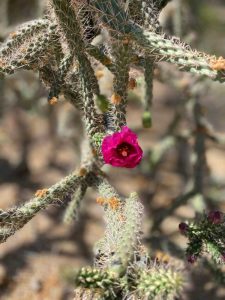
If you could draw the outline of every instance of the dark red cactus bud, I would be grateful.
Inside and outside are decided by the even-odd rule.
[[[197,261],[197,257],[194,255],[188,255],[187,258],[188,263],[192,264],[196,262]]]
[[[179,227],[179,230],[181,234],[186,235],[187,231],[189,227],[186,223],[182,222],[181,222],[178,227]]]
[[[219,211],[212,211],[208,213],[208,217],[207,215],[209,221],[213,224],[218,224],[222,223],[223,219],[223,213]]]
[[[225,254],[224,252],[221,256],[222,261],[225,263]]]

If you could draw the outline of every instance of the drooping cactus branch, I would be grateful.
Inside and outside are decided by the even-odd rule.
[[[125,34],[137,44],[138,47],[148,55],[154,57],[155,61],[167,61],[173,63],[178,66],[180,70],[187,71],[197,74],[209,77],[213,80],[224,82],[225,80],[225,71],[223,66],[218,70],[213,67],[215,58],[206,54],[192,50],[190,46],[185,45],[180,42],[179,43],[175,40],[166,38],[163,34],[157,34],[157,33],[144,30],[139,26],[127,20],[127,16],[123,9],[119,4],[119,1],[113,0],[109,1],[97,0],[92,3],[98,9],[98,13],[105,25],[116,31],[121,35]],[[116,26],[116,24],[121,24],[120,26]]]

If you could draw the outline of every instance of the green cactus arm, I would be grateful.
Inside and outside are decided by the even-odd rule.
[[[61,87],[61,92],[64,96],[66,100],[70,102],[74,107],[82,112],[83,108],[83,104],[82,101],[83,99],[79,89],[79,80],[78,75],[76,70],[70,75],[71,79],[72,80],[64,81]],[[44,85],[51,88],[55,83],[55,79],[57,79],[57,71],[53,70],[51,66],[48,64],[39,69],[39,76],[42,81],[43,81]]]
[[[51,204],[58,204],[62,202],[72,194],[74,193],[78,186],[85,178],[76,174],[71,174],[50,188],[39,191],[39,195],[23,205],[19,207],[12,208],[6,211],[0,210],[0,242],[5,242],[7,238],[14,234],[18,230],[21,228],[35,216],[40,210],[44,209]]]
[[[222,261],[222,255],[220,254],[223,254],[225,250],[225,246],[224,245],[225,241],[224,240],[220,242],[221,241],[215,241],[207,240],[209,241],[205,241],[205,246],[206,250],[210,255],[212,259],[213,259],[215,263],[220,264]]]
[[[144,298],[149,299],[174,299],[179,296],[184,287],[185,283],[185,278],[181,271],[182,270],[174,270],[170,267],[162,266],[158,266],[160,267],[155,266],[146,271],[141,272],[137,281],[137,295]]]
[[[76,291],[75,289],[76,295],[76,299],[84,299],[105,300],[109,300],[118,299],[117,294],[120,290],[119,280],[115,278],[108,272],[101,270],[88,267],[86,268],[82,268],[75,276],[75,281]],[[83,289],[82,297],[78,298],[79,289]]]
[[[59,47],[58,37],[55,31],[57,25],[53,24],[39,31],[36,29],[35,34],[29,35],[30,31],[26,34],[29,36],[23,38],[19,43],[14,41],[9,43],[7,41],[2,45],[3,49],[0,54],[0,74],[11,74],[18,70],[23,69],[31,69],[36,70],[41,68],[47,61],[51,60],[52,62],[61,58],[62,54],[62,50],[60,46]],[[5,50],[10,46],[10,51]],[[9,45],[5,47],[4,45]]]
[[[123,207],[124,199],[120,197],[115,189],[110,184],[106,178],[102,177],[98,177],[94,182],[94,186],[98,192],[101,197],[104,208],[104,217],[106,225],[105,232],[103,239],[96,244],[96,249],[97,253],[102,254],[100,259],[100,263],[97,259],[96,264],[101,264],[104,269],[109,267],[114,264],[114,260],[113,253],[115,253],[117,249],[122,236],[121,233],[121,229],[124,223],[121,212]],[[113,206],[109,203],[114,203],[110,201],[115,201],[116,205],[117,206]]]
[[[140,48],[140,49],[150,56],[156,61],[167,61],[176,65],[183,71],[188,71],[200,75],[208,77],[216,81],[225,82],[225,70],[216,70],[211,67],[211,60],[215,58],[205,54],[200,52],[191,50],[191,47],[183,44],[177,39],[172,38],[170,39],[161,34],[144,30],[139,26],[127,20],[126,15],[118,3],[117,2],[116,8],[109,10],[108,7],[112,7],[112,2],[114,3],[119,1],[113,0],[109,0],[110,4],[106,4],[103,0],[97,0],[92,3],[100,10],[99,14],[103,22],[112,29],[117,31],[120,35],[127,34]],[[120,22],[120,27],[115,25]]]
[[[57,71],[57,77],[55,77],[54,83],[53,83],[49,92],[48,100],[49,98],[49,100],[53,98],[54,97],[58,98],[59,94],[60,93],[64,82],[65,82],[65,78],[73,62],[73,56],[69,54],[67,55],[65,55],[63,59],[61,61],[59,65],[59,67]]]
[[[145,96],[143,102],[144,111],[142,119],[143,127],[147,128],[151,127],[152,123],[151,109],[152,105],[153,91],[153,87],[154,67],[154,63],[149,57],[145,57],[144,62],[144,69],[145,89]]]
[[[194,257],[195,261],[200,255],[202,255],[206,252],[216,263],[220,263],[223,261],[223,257],[225,252],[225,217],[223,213],[218,211],[217,214],[217,223],[214,223],[213,212],[211,217],[210,214],[204,213],[194,220],[189,222],[187,226],[187,231],[186,229],[185,235],[188,239],[188,246],[186,250],[186,255],[190,257]]]
[[[80,205],[81,202],[86,192],[87,188],[87,186],[85,182],[79,185],[75,192],[72,199],[68,205],[64,214],[64,215],[63,219],[64,223],[70,224],[72,221],[76,220],[78,216],[78,212]]]
[[[194,51],[189,47],[176,40],[166,38],[165,39],[163,35],[159,35],[153,32],[149,32],[143,31],[139,28],[136,27],[136,29],[130,33],[137,44],[148,54],[153,57],[157,61],[167,61],[173,63],[178,66],[180,70],[184,71],[188,71],[193,73],[211,78],[212,80],[224,82],[225,80],[225,72],[213,69],[210,62],[213,58],[197,51]]]
[[[99,88],[97,80],[90,62],[85,52],[85,45],[82,38],[80,25],[77,19],[76,13],[68,1],[62,0],[51,0],[54,11],[58,19],[60,25],[66,37],[71,54],[76,56],[76,60],[78,71],[80,88],[82,92],[83,96],[83,103],[84,117],[87,133],[89,137],[93,136],[97,132],[104,131],[104,128],[101,117],[97,113],[94,101],[94,94],[99,94]]]
[[[66,100],[70,102],[73,106],[84,114],[83,107],[83,97],[80,90],[79,85],[79,80],[77,71],[76,67],[74,67],[75,71],[70,74],[70,78],[69,79],[64,81],[61,86],[61,92],[64,96]],[[50,88],[55,85],[55,79],[57,79],[57,72],[53,70],[52,69],[50,65],[46,65],[39,70],[39,75],[40,79],[44,82],[45,86],[50,87]]]
[[[159,32],[162,30],[160,24],[158,20],[159,16],[159,9],[153,0],[136,0],[131,2],[138,2],[140,6],[141,18],[138,24],[139,24],[144,28],[147,30]]]
[[[124,200],[120,198],[112,186],[103,178],[99,178],[96,185],[101,196],[103,196],[104,204],[104,217],[106,224],[106,228],[104,238],[97,245],[98,251],[104,254],[104,259],[102,259],[101,263],[106,268],[110,268],[110,270],[118,276],[119,274],[123,273],[130,262],[132,258],[133,251],[137,246],[139,241],[141,225],[141,217],[143,213],[143,208],[139,201],[136,193],[132,193],[128,199]],[[111,198],[117,201],[117,207],[113,207],[110,203]]]
[[[55,13],[58,19],[58,21],[66,37],[67,42],[70,50],[71,55],[75,55],[80,69],[81,74],[88,82],[90,86],[88,90],[94,90],[96,94],[99,94],[99,89],[96,77],[95,77],[93,68],[92,67],[85,52],[86,45],[85,45],[82,34],[82,30],[78,19],[77,14],[70,3],[66,0],[51,0],[53,7]]]
[[[24,43],[25,40],[29,39],[33,36],[37,34],[38,34],[44,30],[50,25],[48,19],[36,19],[38,20],[33,20],[25,23],[17,28],[3,44],[0,44],[0,57],[6,55],[15,51],[15,48],[19,47],[20,45]]]
[[[108,68],[113,74],[114,70],[111,59],[105,54],[99,48],[95,46],[90,44],[91,45],[87,45],[86,49],[87,53],[102,64],[107,68]]]
[[[113,95],[117,100],[111,104],[109,112],[109,119],[113,120],[112,129],[114,126],[114,130],[120,130],[121,126],[126,125],[126,115],[127,95],[127,91],[129,79],[130,61],[130,56],[131,56],[129,43],[125,44],[123,40],[116,41],[113,38],[111,46],[111,53],[113,57],[113,67],[114,71],[113,72],[114,76],[113,85]]]
[[[143,207],[138,198],[137,193],[131,193],[130,197],[126,201],[122,211],[125,221],[123,226],[121,230],[122,231],[121,238],[119,242],[118,248],[114,256],[116,261],[120,261],[125,271],[128,265],[132,260],[134,251],[137,247],[140,239],[141,223],[142,218],[143,214]]]
[[[98,177],[94,185],[95,187],[98,191],[100,195],[104,198],[109,198],[113,197],[120,198],[119,195],[113,186],[109,183],[107,179],[103,177]]]

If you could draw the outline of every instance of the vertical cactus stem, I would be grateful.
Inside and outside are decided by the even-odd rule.
[[[192,101],[192,107],[195,125],[195,133],[194,156],[194,188],[198,194],[203,196],[204,192],[204,185],[203,181],[205,176],[206,166],[206,141],[207,129],[204,124],[204,117],[203,108],[199,101],[200,96],[204,93],[205,94],[207,87],[204,83],[200,81],[194,84],[191,89],[191,93],[193,98]]]
[[[95,187],[96,187],[101,197],[102,196],[104,198],[114,198],[112,197],[120,198],[118,193],[117,192],[109,183],[107,179],[102,177],[98,177],[96,183],[95,182]]]
[[[100,133],[95,133],[92,137],[91,141],[94,147],[94,148],[97,152],[99,156],[99,159],[102,155],[101,150],[102,141],[105,135],[106,134]]]
[[[130,197],[126,201],[122,211],[125,222],[122,229],[121,228],[122,233],[121,238],[119,242],[118,248],[114,256],[115,261],[121,262],[121,271],[127,268],[128,264],[132,262],[134,250],[136,249],[140,241],[141,222],[143,213],[143,207],[138,198],[137,193],[131,193]]]
[[[153,93],[153,81],[154,67],[154,63],[151,58],[147,56],[148,57],[145,57],[144,67],[145,87],[145,94],[143,106],[144,106],[144,112],[142,118],[143,127],[146,128],[150,128],[152,124],[152,119],[151,112]]]
[[[73,56],[69,54],[65,56],[60,63],[57,74],[57,76],[54,81],[53,86],[52,84],[49,94],[48,99],[50,102],[53,97],[58,98],[60,91],[61,93],[62,86],[65,80],[65,78],[67,74],[68,73],[73,61]]]
[[[160,33],[162,30],[158,19],[159,17],[159,13],[160,11],[156,4],[154,0],[131,0],[129,4],[129,13],[132,20],[143,28],[150,31],[154,31]]]
[[[120,217],[121,216],[124,203],[124,200],[119,196],[117,192],[109,183],[105,178],[98,176],[95,183],[95,187],[98,191],[101,198],[101,203],[104,207],[104,218],[106,223],[106,227],[104,236],[102,240],[96,244],[96,249],[97,253],[103,253],[104,255],[100,262],[96,257],[96,265],[101,264],[103,268],[109,268],[109,266],[111,270],[111,265],[115,259],[113,258],[113,254],[117,251],[120,241],[122,237],[122,230],[124,222]],[[111,201],[113,201],[116,200],[116,208]]]
[[[75,192],[75,193],[72,198],[72,199],[68,205],[68,206],[64,214],[64,215],[63,219],[64,223],[69,224],[71,223],[78,218],[78,213],[80,205],[81,202],[85,194],[87,189],[87,185],[84,183],[82,184],[80,184],[80,185]]]
[[[173,24],[174,30],[173,30],[175,35],[179,37],[182,37],[183,33],[182,18],[182,7],[183,5],[182,0],[175,0],[174,3],[175,7],[173,15]]]
[[[104,131],[104,128],[102,120],[97,113],[94,101],[94,94],[100,94],[97,80],[95,76],[94,71],[88,58],[85,51],[85,46],[82,35],[82,31],[75,11],[71,5],[70,1],[64,0],[51,0],[56,15],[58,19],[60,25],[62,29],[65,34],[66,38],[71,54],[76,56],[78,70],[80,87],[83,95],[83,103],[84,119],[88,136],[91,137],[95,133]]]
[[[129,40],[125,39],[118,42],[114,40],[112,42],[112,47],[111,51],[114,59],[113,66],[114,70],[113,72],[114,76],[113,89],[113,95],[111,99],[112,101],[112,105],[109,112],[110,116],[114,121],[114,131],[120,130],[122,126],[126,125],[126,116],[127,94],[127,89],[129,80],[130,58],[131,53],[129,52],[130,46]]]
[[[135,0],[141,2],[141,8],[142,20],[142,24],[141,24],[146,30],[153,31],[160,33],[162,31],[161,28],[160,24],[158,20],[159,16],[159,9],[157,8],[154,0]]]
[[[94,59],[98,61],[103,65],[110,71],[111,71],[113,74],[114,70],[113,66],[112,61],[109,56],[108,56],[102,51],[95,46],[90,44],[91,45],[88,45],[86,49],[88,54],[94,58]]]
[[[127,90],[129,78],[130,58],[131,54],[130,50],[131,46],[130,42],[128,38],[123,36],[119,37],[116,31],[114,30],[119,28],[124,33],[126,30],[123,25],[128,21],[128,15],[127,11],[120,10],[123,4],[116,1],[110,1],[108,3],[101,1],[94,1],[98,9],[101,11],[103,5],[107,12],[108,13],[114,12],[112,13],[118,16],[118,20],[115,18],[110,16],[110,21],[113,27],[113,28],[109,30],[110,37],[110,51],[113,59],[112,70],[113,75],[114,73],[113,90],[113,94],[111,98],[112,105],[110,106],[109,111],[106,115],[108,130],[116,131],[120,130],[121,126],[126,125],[126,116],[127,94]],[[102,17],[107,19],[107,14]]]
[[[61,87],[61,91],[67,101],[68,101],[77,109],[81,111],[82,111],[83,107],[82,100],[83,99],[79,89],[79,79],[77,74],[77,70],[75,70],[71,75],[71,81],[73,82],[68,81],[64,81]],[[50,65],[45,65],[39,69],[39,76],[46,86],[52,87],[55,83],[55,79],[57,78],[57,73],[56,71],[52,69]]]

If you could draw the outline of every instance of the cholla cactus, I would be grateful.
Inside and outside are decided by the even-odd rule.
[[[106,230],[104,238],[96,244],[95,269],[82,269],[76,276],[76,299],[174,299],[182,289],[185,281],[182,271],[171,266],[157,265],[152,266],[150,257],[142,250],[140,233],[143,210],[136,193],[132,193],[129,198],[122,198],[108,182],[100,168],[106,163],[119,167],[133,168],[142,160],[142,151],[138,143],[137,137],[126,125],[127,89],[132,83],[133,78],[129,78],[129,71],[134,66],[143,68],[146,82],[146,94],[143,103],[144,112],[143,119],[144,127],[151,127],[151,113],[153,78],[156,62],[165,61],[174,64],[182,71],[187,71],[202,78],[209,78],[214,81],[225,82],[225,58],[212,56],[191,49],[189,45],[183,43],[177,38],[167,36],[160,26],[158,19],[159,13],[169,1],[151,0],[96,0],[90,1],[70,0],[49,0],[48,11],[43,18],[25,23],[12,33],[6,41],[0,45],[0,76],[6,76],[23,69],[33,70],[39,73],[40,78],[49,91],[48,101],[52,104],[56,103],[61,95],[82,113],[88,142],[83,151],[81,166],[78,170],[50,188],[38,191],[33,199],[19,207],[0,212],[0,241],[3,242],[34,217],[37,212],[51,204],[70,202],[64,218],[66,222],[77,216],[79,205],[83,198],[88,187],[96,188],[100,195],[97,202],[104,207]],[[197,129],[195,148],[196,159],[195,164],[195,176],[192,190],[185,195],[184,200],[199,194],[203,198],[203,188],[201,179],[206,125],[202,120],[201,112],[194,87],[198,86],[199,79],[195,79],[191,85],[190,90],[196,97],[192,104]],[[205,234],[202,221],[199,228],[189,227],[187,231],[191,240],[188,252],[192,255],[199,255],[202,245],[202,240],[206,241],[210,253],[215,245]],[[99,84],[95,74],[95,64],[103,64],[113,75],[113,90],[110,98],[100,94]],[[196,230],[204,235],[198,236],[199,248],[193,253],[192,243]],[[97,45],[93,40],[103,32],[107,32],[107,38]],[[175,142],[175,138],[170,139],[164,144],[163,149],[168,147]],[[157,164],[159,159],[156,152],[153,163]]]
[[[186,248],[187,259],[190,263],[194,263],[200,255],[202,255],[205,251],[205,254],[209,254],[214,261],[218,263],[221,263],[225,261],[225,242],[224,238],[225,222],[225,218],[223,213],[219,211],[212,211],[207,214],[202,215],[202,216],[189,224],[183,223],[183,222],[179,224],[179,228],[181,233],[186,236],[189,240],[189,244],[187,250]]]

